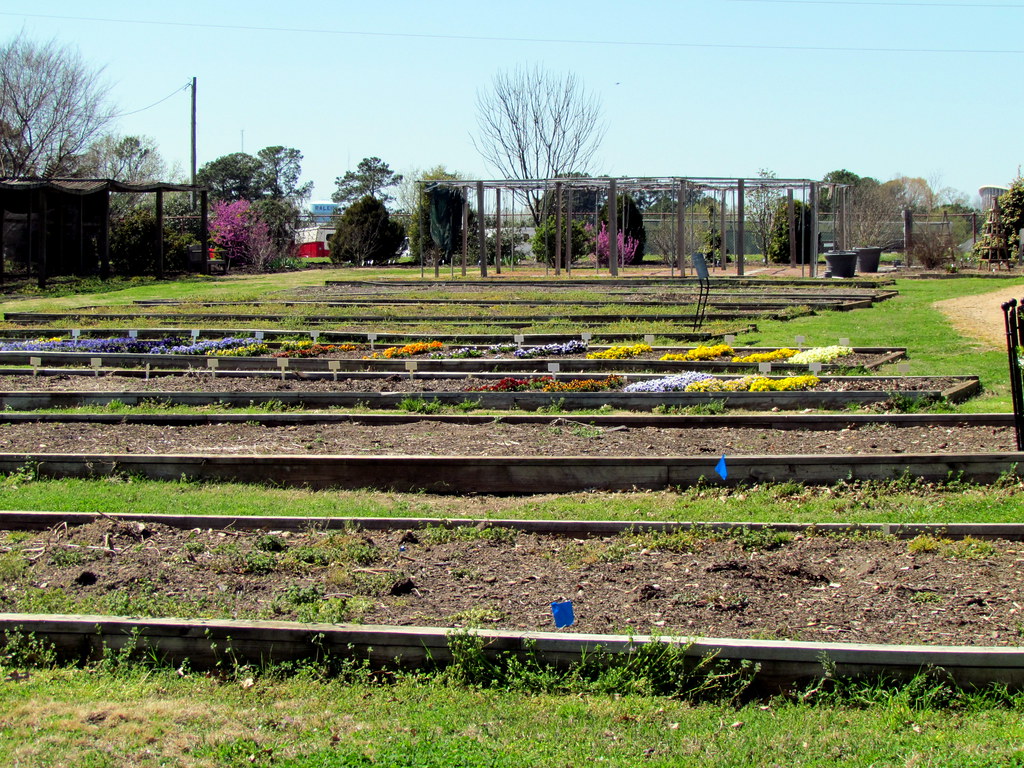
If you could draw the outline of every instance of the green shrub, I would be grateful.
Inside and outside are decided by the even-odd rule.
[[[123,275],[136,275],[153,274],[156,270],[158,258],[157,221],[155,211],[148,208],[135,208],[111,222],[110,239],[110,259],[113,272]],[[164,270],[169,271],[181,271],[187,267],[188,247],[197,241],[191,236],[164,225]]]
[[[554,216],[549,216],[536,230],[531,242],[532,251],[537,261],[554,265],[554,258],[556,238],[556,220]],[[581,259],[592,255],[595,251],[595,239],[593,233],[582,220],[574,220],[572,224],[572,262],[575,263]],[[563,223],[563,237],[565,232]]]
[[[349,263],[359,266],[386,263],[396,257],[405,237],[404,229],[399,223],[392,221],[384,204],[367,194],[345,210],[334,233],[329,240],[330,256],[333,263]]]
[[[784,199],[779,202],[769,240],[768,257],[772,263],[790,263],[790,227],[788,219],[788,202]],[[794,200],[795,236],[797,243],[796,254],[797,264],[807,264],[815,252],[812,241],[813,235],[813,211],[809,206],[798,200]]]

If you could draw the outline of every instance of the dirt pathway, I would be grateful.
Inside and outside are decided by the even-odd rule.
[[[1001,304],[1012,298],[1020,300],[1024,297],[1024,285],[1014,284],[988,293],[954,298],[935,302],[933,306],[945,314],[955,329],[964,336],[976,339],[985,346],[993,348],[1002,348],[1005,342],[1004,321]]]

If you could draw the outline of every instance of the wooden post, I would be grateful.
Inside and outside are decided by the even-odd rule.
[[[977,241],[978,230],[977,225],[977,213],[973,211],[971,215],[972,219],[972,245],[976,243]]]
[[[676,243],[676,264],[680,278],[685,277],[686,238],[685,237],[685,202],[687,197],[686,192],[686,182],[681,180],[678,185],[677,202]]]
[[[911,265],[913,242],[913,215],[911,209],[903,209],[904,238],[904,249],[907,267]]]
[[[501,201],[500,188],[495,188],[495,195],[496,206],[495,215],[495,249],[496,253],[495,268],[496,274],[501,274],[502,258],[501,221]]]
[[[819,245],[818,247],[819,233],[819,209],[818,186],[816,182],[811,182],[810,187],[809,200],[811,211],[812,222],[811,241],[811,251],[809,255],[809,268],[808,273],[811,278],[817,277],[817,268]]]
[[[164,258],[165,254],[164,235],[164,222],[163,189],[157,189],[156,194],[157,244],[157,252],[156,275],[157,279],[164,279]]]
[[[789,259],[791,268],[796,265],[797,231],[793,188],[787,190],[787,218],[789,225]]]
[[[566,216],[565,267],[567,275],[571,275],[573,254],[572,247],[572,227],[573,205],[573,191],[571,187],[567,190],[566,199]]]
[[[105,190],[102,194],[102,225],[101,270],[101,279],[106,280],[110,277],[110,191]]]
[[[480,264],[480,271],[481,277],[488,277],[486,242],[486,234],[484,200],[484,187],[482,181],[476,181],[476,190],[478,214],[478,248]]]
[[[554,256],[554,267],[556,276],[561,275],[561,259],[562,231],[561,227],[562,221],[561,215],[562,209],[562,182],[555,182],[555,233]]]
[[[720,221],[720,267],[724,270],[727,266],[726,222],[727,190],[722,190],[721,196]]]
[[[200,193],[200,214],[201,218],[200,231],[202,254],[204,264],[208,264],[209,238],[208,198],[208,191],[204,189]],[[204,274],[208,272],[208,265],[202,270]]]
[[[47,258],[48,242],[48,209],[47,190],[43,188],[40,192],[41,203],[40,248],[40,254],[38,274],[38,286],[40,290],[45,290],[48,270]]]
[[[737,276],[744,276],[745,236],[745,223],[744,219],[745,195],[745,183],[743,179],[739,179],[737,191],[737,233],[736,237],[735,250],[737,257]]]
[[[0,200],[0,286],[3,286],[5,274],[5,251],[3,245],[6,241],[6,205]]]
[[[94,274],[95,265],[90,265],[87,271],[85,263],[84,224],[84,204],[85,196],[78,196],[79,205],[78,208],[78,231],[79,253],[78,257],[79,269],[80,274]]]
[[[468,242],[469,211],[468,194],[468,188],[463,188],[463,208],[462,212],[461,273],[464,278],[467,274]]]
[[[610,179],[608,195],[609,217],[608,231],[609,237],[609,267],[611,276],[618,277],[618,250],[617,193],[616,189],[617,185],[615,179]]]

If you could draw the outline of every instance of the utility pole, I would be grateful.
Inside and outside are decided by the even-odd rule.
[[[193,76],[191,88],[191,184],[194,188],[196,184],[196,165],[197,161],[196,144],[196,87],[197,79]],[[194,208],[196,204],[196,194],[194,190],[191,194],[192,206]]]

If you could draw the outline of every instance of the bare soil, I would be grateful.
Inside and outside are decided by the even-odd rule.
[[[563,418],[552,424],[505,424],[497,420],[484,426],[423,421],[394,425],[372,425],[353,423],[277,426],[235,422],[183,427],[130,424],[44,423],[0,424],[0,453],[188,454],[267,455],[285,454],[410,456],[415,455],[500,456],[610,456],[779,455],[1001,452],[1015,450],[1013,433],[1010,427],[900,427],[889,425],[852,425],[831,431],[724,428],[601,427],[588,424],[585,417]]]
[[[1024,546],[1011,542],[922,542],[799,535],[781,543],[764,537],[690,538],[657,541],[630,537],[575,539],[527,534],[495,536],[480,528],[452,539],[432,531],[259,533],[180,530],[156,524],[137,525],[105,519],[83,526],[0,538],[0,556],[25,560],[26,570],[0,593],[0,611],[18,611],[50,594],[48,605],[69,612],[105,612],[118,605],[121,614],[315,620],[377,624],[553,630],[550,602],[572,600],[577,623],[567,631],[673,634],[827,641],[1018,646],[1021,642]]]

